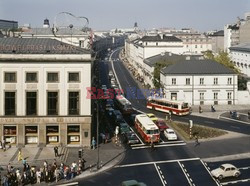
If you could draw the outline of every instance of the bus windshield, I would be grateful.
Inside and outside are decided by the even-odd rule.
[[[188,103],[183,103],[182,105],[182,109],[189,108]]]
[[[159,132],[159,130],[157,129],[153,130],[147,130],[147,134],[158,134]]]

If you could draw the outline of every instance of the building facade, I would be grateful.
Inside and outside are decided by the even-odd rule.
[[[237,74],[220,64],[214,61],[208,60],[185,60],[169,66],[163,69],[162,70],[160,76],[161,83],[163,87],[165,97],[170,100],[174,100],[187,102],[191,105],[219,105],[236,104],[238,103],[237,90]]]
[[[16,29],[18,28],[18,22],[17,21],[3,20],[0,19],[0,30]]]
[[[89,51],[76,47],[51,39],[38,39],[8,38],[0,39],[0,101],[0,138],[13,145],[21,146],[26,145],[35,145],[39,146],[50,145],[65,145],[90,146],[91,134],[91,100],[87,98],[87,88],[91,86],[91,55]]]
[[[237,45],[233,47],[229,47],[230,53],[229,52],[231,59],[234,64],[241,72],[242,73],[249,77],[250,77],[250,43],[246,43],[244,44]]]

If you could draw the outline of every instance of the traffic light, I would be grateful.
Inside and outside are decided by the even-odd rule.
[[[81,159],[83,156],[83,149],[79,149],[78,153],[78,157]]]

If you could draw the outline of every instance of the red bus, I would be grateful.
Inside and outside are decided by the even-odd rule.
[[[156,110],[181,116],[184,115],[188,115],[190,112],[190,108],[188,104],[189,103],[184,102],[168,100],[164,98],[157,98],[149,97],[147,100],[147,108],[149,109]]]
[[[145,114],[138,114],[140,115],[136,115],[135,120],[135,127],[138,132],[141,136],[144,142],[149,143],[153,141],[154,142],[159,142],[160,138],[160,133],[159,129],[155,123]]]

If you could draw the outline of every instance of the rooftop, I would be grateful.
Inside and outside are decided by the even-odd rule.
[[[189,60],[181,61],[169,66],[162,69],[161,72],[162,73],[165,75],[171,74],[171,75],[175,74],[176,75],[178,74],[183,75],[188,74],[192,75],[199,74],[205,74],[203,75],[210,74],[235,74],[232,70],[221,64],[215,61],[209,60],[205,59],[207,60]]]
[[[145,36],[140,39],[141,41],[145,42],[149,41],[148,42],[152,41],[153,42],[157,42],[155,41],[160,42],[182,42],[182,40],[174,36],[161,35],[163,36],[161,37],[160,35],[156,35],[154,36]]]
[[[68,44],[62,42],[55,39],[43,38],[0,38],[0,54],[90,54],[90,51],[89,51],[85,49]]]
[[[235,51],[250,52],[250,43],[242,43],[244,44],[240,44],[229,48],[230,50]]]

